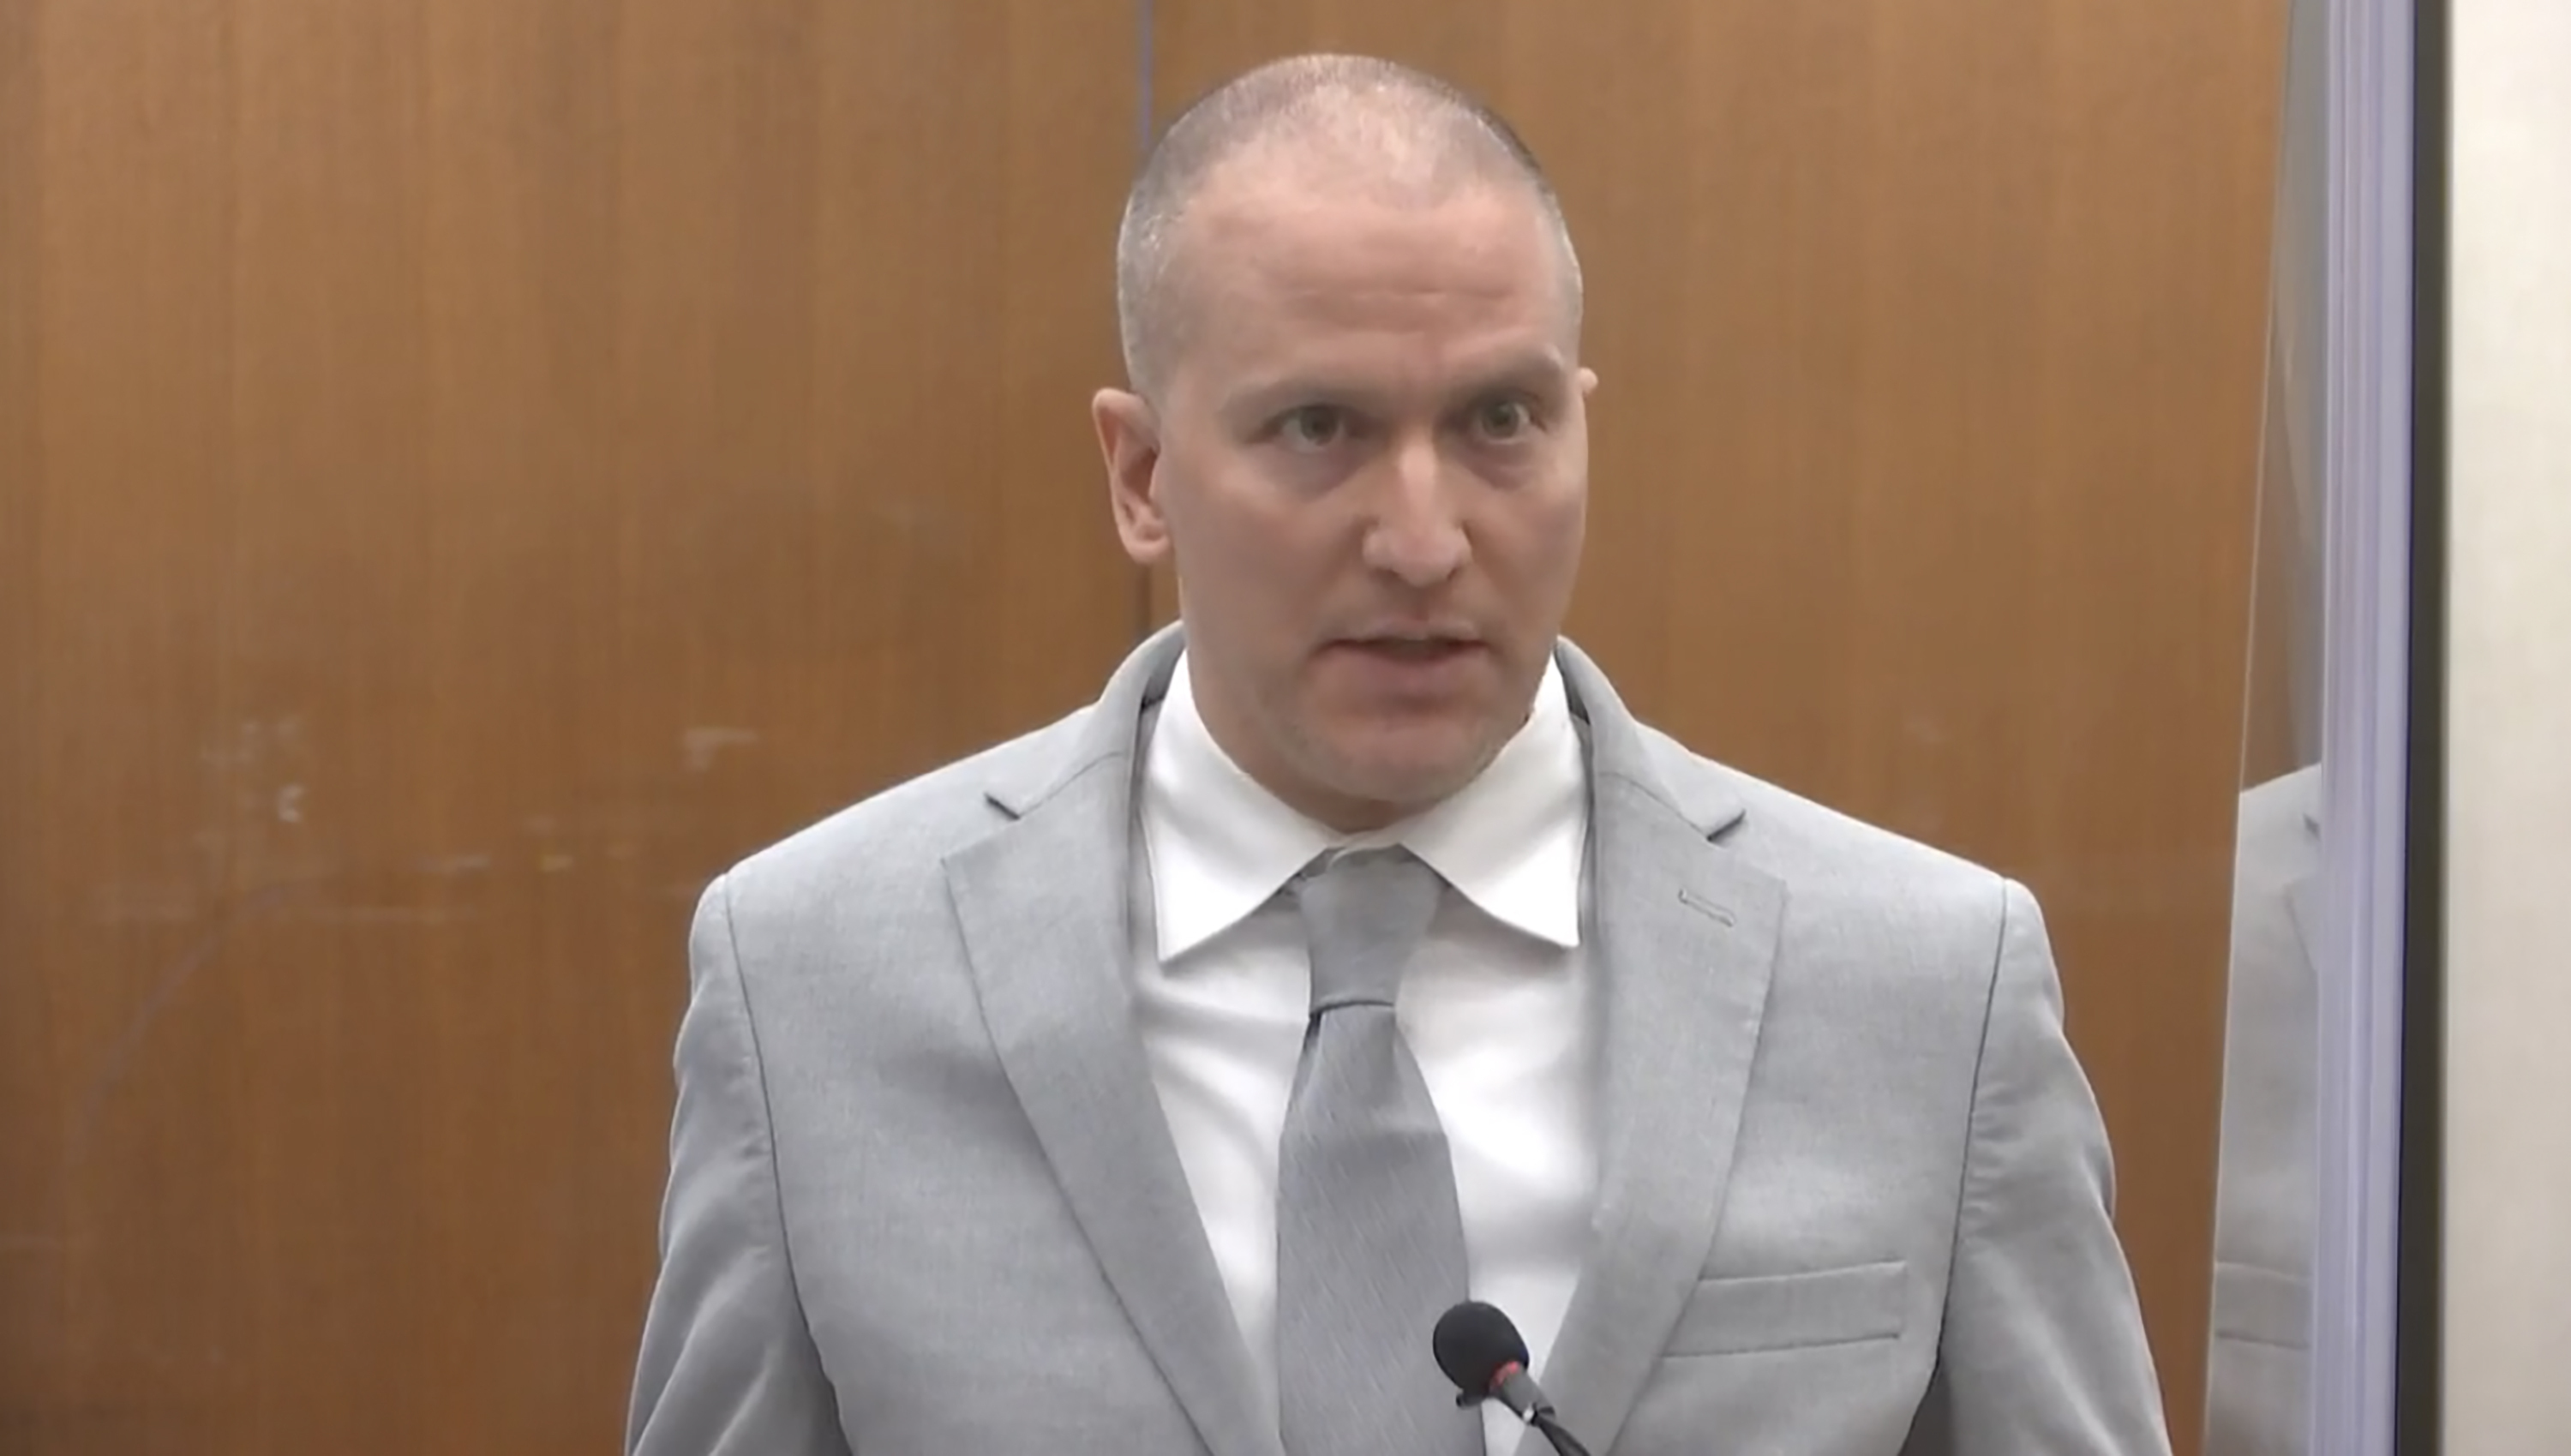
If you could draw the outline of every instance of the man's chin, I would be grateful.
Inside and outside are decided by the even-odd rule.
[[[1337,755],[1339,772],[1335,775],[1344,793],[1397,810],[1402,817],[1422,812],[1458,792],[1476,778],[1494,754],[1479,743],[1449,739],[1437,742],[1388,742],[1379,740],[1350,745]]]

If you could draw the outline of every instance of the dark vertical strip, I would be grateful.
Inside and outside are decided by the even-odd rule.
[[[1149,154],[1156,131],[1156,91],[1155,87],[1157,0],[1136,0],[1136,115],[1135,168],[1138,172]],[[1155,593],[1151,571],[1137,568],[1134,586],[1135,642],[1140,643],[1155,631]]]
[[[46,187],[75,173],[46,167],[44,64],[39,52],[45,3],[0,0],[0,1217],[27,1254],[10,1258],[8,1293],[0,1298],[0,1349],[11,1350],[9,1374],[0,1378],[0,1447],[42,1446],[49,1432],[69,1428],[56,1381],[71,1327],[69,1259],[32,1256],[38,1240],[69,1225],[69,1206],[59,1183],[47,1188],[42,1171],[60,1167],[64,1093],[54,1073],[65,1024],[54,990],[79,984],[69,963],[48,959],[49,945],[82,945],[61,907],[46,902],[52,834],[71,817],[41,802],[48,735],[39,661],[48,640],[44,593],[45,512],[43,271]]]
[[[45,188],[55,175],[45,167],[40,46],[42,5],[0,2],[0,965],[14,968],[31,986],[37,975],[36,905],[32,898],[39,879],[41,818],[35,803],[41,730],[37,659],[41,649],[39,585],[45,580],[39,561],[46,474],[43,453],[41,366]],[[27,1055],[10,1057],[10,1065],[31,1071],[41,1064],[36,1041],[9,1041]],[[14,1017],[33,1008],[14,997],[4,1004]],[[43,1108],[44,1097],[12,1105]]]
[[[2403,992],[2393,1390],[2394,1451],[2401,1456],[2427,1456],[2440,1450],[2442,1417],[2443,1155],[2445,1015],[2444,1003],[2446,704],[2449,458],[2448,419],[2449,167],[2451,153],[2449,0],[2414,0],[2412,137],[2411,485]]]
[[[1137,75],[1138,79],[1137,138],[1137,162],[1149,152],[1157,126],[1155,85],[1157,0],[1137,0]]]

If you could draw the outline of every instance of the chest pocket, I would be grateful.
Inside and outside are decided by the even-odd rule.
[[[1672,1357],[1705,1356],[1829,1346],[1895,1338],[1903,1331],[1906,1311],[1905,1263],[1898,1260],[1788,1274],[1722,1277],[1702,1280],[1685,1305],[1665,1353]]]

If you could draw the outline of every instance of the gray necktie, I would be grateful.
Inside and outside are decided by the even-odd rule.
[[[1307,931],[1311,964],[1311,1013],[1280,1148],[1277,1338],[1283,1432],[1288,1456],[1474,1456],[1481,1448],[1479,1417],[1459,1410],[1432,1357],[1431,1332],[1439,1314],[1467,1296],[1467,1266],[1448,1143],[1392,1008],[1403,971],[1426,931],[1440,894],[1436,872],[1404,850],[1346,853],[1322,861],[1292,886]]]

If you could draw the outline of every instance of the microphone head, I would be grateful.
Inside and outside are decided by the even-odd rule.
[[[1432,1340],[1437,1365],[1466,1396],[1476,1400],[1490,1397],[1504,1374],[1513,1369],[1524,1370],[1530,1356],[1524,1340],[1507,1315],[1492,1305],[1476,1301],[1458,1304],[1446,1311],[1435,1324]]]

